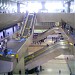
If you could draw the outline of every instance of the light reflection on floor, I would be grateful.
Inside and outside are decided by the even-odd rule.
[[[44,64],[42,66],[44,70],[41,72],[40,71],[40,75],[70,75],[70,72],[66,62],[63,58],[62,60],[60,59],[55,59],[51,60]],[[59,70],[61,70],[61,74],[59,74]]]

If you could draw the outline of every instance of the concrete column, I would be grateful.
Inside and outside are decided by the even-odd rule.
[[[12,28],[14,34],[14,25]]]
[[[43,2],[45,1],[41,2],[42,5],[42,9],[45,9],[45,2]]]
[[[13,71],[13,74],[19,74],[19,72],[20,70],[22,75],[24,74],[25,75],[25,66],[24,61],[24,57],[22,57],[18,63]]]
[[[17,23],[18,27],[19,30],[21,27],[21,23]]]
[[[67,5],[68,5],[67,10],[68,13],[70,13],[70,10],[71,2],[68,2]]]
[[[3,36],[5,39],[6,31],[6,30],[3,30]]]
[[[20,13],[20,4],[21,3],[17,2],[17,13]]]

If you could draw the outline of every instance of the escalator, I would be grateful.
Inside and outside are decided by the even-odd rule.
[[[40,40],[45,38],[49,35],[56,34],[54,33],[59,34],[60,34],[66,39],[70,42],[72,42],[74,41],[69,38],[71,36],[68,37],[67,33],[64,31],[66,30],[64,30],[60,27],[54,27],[50,29],[49,29],[44,32],[40,34],[38,34],[38,35],[35,40],[35,38],[32,40],[35,42],[41,41]]]
[[[42,49],[38,51],[33,53],[34,54],[28,55],[28,56],[24,58],[25,62],[25,68],[29,70],[30,70],[35,67],[40,65],[56,57],[63,53],[65,52],[63,51],[69,51],[69,47],[70,47],[67,41],[63,40],[64,41],[60,41],[56,43],[55,44],[50,46],[46,46]]]
[[[32,25],[32,31],[31,34],[30,34],[29,29],[26,29],[27,26],[29,27],[27,24],[29,24],[30,25],[33,21],[30,21],[30,20],[32,20],[33,17],[33,15],[30,14],[28,15],[28,19],[24,30],[23,36],[28,36],[26,39],[23,45],[18,49],[17,53],[18,53],[19,56],[19,63],[18,64],[15,64],[15,61],[14,61],[14,64],[15,64],[14,66],[14,73],[16,73],[17,74],[20,68],[22,69],[22,73],[24,73],[25,70],[24,70],[24,64],[23,63],[24,63],[24,56],[25,56],[25,53],[28,53],[26,51],[28,47],[32,43],[32,38],[33,38],[33,31],[34,29],[33,28],[34,28],[34,25]],[[29,37],[28,34],[30,34]],[[20,63],[20,66],[19,66]],[[16,65],[16,67],[15,66]],[[34,17],[35,18],[35,17]],[[35,19],[34,19],[35,20]],[[28,20],[29,20],[29,21]],[[29,22],[29,23],[28,23]],[[19,47],[19,46],[18,46]]]
[[[33,15],[29,15],[26,26],[27,29],[28,27],[29,29],[30,25]]]
[[[28,18],[24,31],[23,36],[25,36],[29,35],[28,32],[29,34],[31,23],[32,23],[33,15],[30,14],[28,17]]]
[[[15,40],[20,40],[18,39],[22,38],[25,28],[28,18],[29,15],[27,14],[25,14],[23,18],[23,22],[20,24],[20,28],[15,34],[14,32],[13,38],[17,39]],[[16,38],[18,34],[18,37],[20,34],[20,38]]]
[[[15,74],[18,74],[20,68],[22,68],[22,66],[25,66],[23,65],[23,61],[21,61],[23,57],[24,59],[25,54],[28,47],[32,43],[32,38],[33,38],[33,29],[30,36],[25,40],[25,38],[22,38],[21,40],[15,40],[15,39],[12,39],[10,41],[8,41],[7,46],[8,49],[12,49],[14,52],[17,53],[19,57],[18,57],[18,64],[16,60],[15,56],[11,58],[10,58],[10,56],[9,57],[6,56],[6,57],[4,57],[3,56],[0,59],[3,62],[5,61],[8,62],[8,63],[11,62],[12,63],[12,66],[9,67],[12,67],[12,70],[11,71],[13,70],[13,71]],[[3,65],[5,68],[4,68],[1,65],[0,68],[1,70],[0,70],[0,73],[5,73],[7,71],[8,72],[11,72],[7,70],[9,66],[8,67],[5,67],[5,65]],[[4,63],[0,63],[0,65]],[[35,27],[32,27],[32,29]],[[24,71],[22,73],[24,73]],[[35,19],[34,19],[35,20]],[[34,25],[33,26],[34,26]],[[25,32],[26,32],[26,31]],[[28,32],[28,31],[27,31]]]
[[[37,38],[33,40],[36,41],[38,41],[47,37],[47,36],[55,33],[55,30],[60,29],[58,27],[54,27],[50,29],[49,29],[36,37]]]

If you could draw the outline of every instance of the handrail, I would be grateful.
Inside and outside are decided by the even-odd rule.
[[[69,65],[68,60],[67,61],[66,59],[67,63],[70,73],[70,75],[74,75],[72,73],[72,71]],[[65,29],[66,28],[62,28],[67,35],[68,36],[72,38],[70,35],[70,33],[68,34]],[[63,23],[64,21],[67,25],[68,23],[67,24],[64,20]],[[73,39],[72,42],[73,44]]]
[[[30,28],[32,28],[35,22],[35,14],[33,17],[32,27]]]
[[[29,37],[28,37],[26,41],[20,48],[17,52],[17,53],[19,56],[18,60],[20,61],[20,60],[23,56],[26,51],[25,51],[29,45],[30,42],[31,44],[31,40],[33,35],[33,30],[32,32]],[[15,61],[17,60],[14,60],[14,68],[13,66],[14,70],[15,72],[15,69],[19,66],[16,64],[19,64]],[[22,50],[22,48],[23,48],[23,49]],[[16,67],[15,68],[15,66],[16,66]]]
[[[40,49],[40,50],[33,53],[34,54],[29,55],[24,58],[25,60],[25,62],[27,62],[40,55],[49,50],[48,49],[47,47],[49,46],[45,46],[44,48]],[[68,42],[66,41],[62,42],[62,41],[58,42],[56,44],[52,45],[49,47],[50,49],[54,47],[54,48],[60,45],[61,46],[62,44],[62,46],[66,44],[68,44]]]
[[[67,61],[67,63],[70,73],[70,75],[73,75],[70,67],[68,63]]]
[[[22,33],[22,37],[25,29],[28,18],[29,15],[28,15],[25,22],[23,29],[21,35]]]
[[[55,34],[55,30],[59,27],[54,27],[42,35],[39,35],[36,37],[37,39],[34,38],[34,41],[38,41],[48,36],[48,34],[49,36],[51,32],[51,35],[54,31]]]
[[[33,16],[33,21],[32,22],[30,34],[32,33],[32,29],[34,29],[35,19],[35,13]]]
[[[13,59],[5,56],[4,58],[4,56],[0,56],[0,60],[7,61],[11,62],[12,60]]]
[[[42,35],[51,29],[47,29],[47,30],[40,34],[38,35]]]
[[[31,28],[33,20],[33,17],[31,20],[30,27],[28,28]]]
[[[32,29],[33,28],[33,22],[35,17],[32,15],[31,22],[30,22],[30,27],[29,28],[26,28],[28,30],[28,34],[27,35],[29,36],[29,33],[30,33],[30,28]],[[29,20],[30,21],[30,20]],[[32,27],[32,28],[31,28]]]
[[[10,58],[6,56],[7,57],[0,56],[0,60],[9,61],[13,62],[13,69],[14,67],[14,70],[17,65],[16,58],[14,57],[15,58]],[[19,56],[18,60],[19,58],[19,62],[21,58],[24,51],[21,50],[22,47],[25,47],[25,44],[29,45],[28,44],[26,41],[20,48],[17,52],[17,53]],[[28,39],[30,39],[31,38],[33,34],[31,34],[31,35]],[[33,32],[33,31],[32,30],[32,32]],[[28,41],[29,40],[27,40],[27,41]]]
[[[42,35],[51,29],[51,28],[56,27],[58,26],[54,26],[48,29],[42,33],[38,35]]]

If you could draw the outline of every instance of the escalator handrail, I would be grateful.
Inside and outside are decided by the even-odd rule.
[[[12,62],[12,58],[11,58],[4,56],[0,56],[0,60]]]
[[[38,35],[42,35],[48,31],[52,28],[57,27],[55,26],[54,26],[50,28]]]
[[[33,53],[34,54],[29,55],[24,58],[25,60],[25,62],[27,62],[36,57],[42,54],[48,50],[47,48],[48,46],[43,47],[45,48],[40,49],[40,50]],[[61,44],[61,42],[57,42],[56,44],[52,45],[49,46],[50,50],[52,47],[56,47],[60,45],[69,44],[67,43]]]
[[[47,29],[47,30],[39,34],[40,35],[42,35],[51,29]]]
[[[45,33],[41,34],[43,35],[39,35],[36,37],[37,39],[34,39],[36,42],[38,38],[38,37],[42,37],[40,36],[47,34]],[[55,31],[56,28],[59,28],[57,27],[53,27],[54,28],[47,30],[49,31],[53,31],[51,30]]]
[[[30,27],[28,28],[31,28],[33,21],[33,16],[31,20]]]
[[[70,73],[70,75],[72,75],[72,72],[70,67],[68,63],[67,63]]]
[[[24,25],[21,35],[22,33],[22,37],[26,26],[26,25],[29,15],[28,15],[24,24]]]
[[[28,28],[28,34],[26,35],[23,36],[29,36],[29,32],[30,30]],[[26,28],[26,26],[24,31],[25,33]],[[28,21],[26,22],[30,21],[32,20],[26,20]],[[27,27],[27,22],[26,24]],[[29,16],[31,16],[30,14]],[[28,18],[29,18],[29,17],[28,16]],[[32,18],[31,17],[31,19],[32,19]],[[30,22],[30,24],[31,24],[31,23]]]
[[[29,15],[27,22],[32,20],[32,17],[33,15]],[[27,23],[26,23],[26,26],[27,26]],[[30,17],[30,18],[29,18]],[[27,28],[27,27],[26,28]]]

